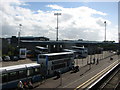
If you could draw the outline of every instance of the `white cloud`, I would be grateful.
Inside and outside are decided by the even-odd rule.
[[[45,7],[51,7],[49,8],[61,10],[65,8],[62,7],[57,5],[48,5]]]
[[[2,0],[2,2],[0,6],[0,13],[1,17],[0,18],[2,21],[0,21],[1,24],[2,22],[2,36],[4,37],[8,36],[17,35],[17,34],[19,30],[19,26],[20,22],[22,24],[22,28],[21,35],[24,36],[28,36],[26,35],[33,36],[45,36],[51,39],[56,39],[56,20],[57,16],[54,16],[55,11],[56,12],[60,12],[62,15],[59,16],[59,39],[79,39],[81,38],[87,40],[99,40],[103,41],[104,39],[104,20],[105,22],[106,20],[108,28],[111,24],[111,21],[108,20],[101,17],[102,16],[107,16],[107,13],[102,12],[88,7],[83,6],[74,8],[65,8],[61,6],[55,5],[48,5],[45,7],[50,8],[54,10],[48,11],[44,11],[40,10],[34,11],[27,8],[20,7],[22,6],[20,5],[26,5],[26,3],[22,2],[18,1],[20,0],[15,0],[7,3]],[[117,28],[113,28],[115,29],[110,29],[107,38],[109,40],[116,40],[117,42]],[[99,15],[99,17],[94,17],[94,15]],[[111,34],[114,32],[116,35]]]

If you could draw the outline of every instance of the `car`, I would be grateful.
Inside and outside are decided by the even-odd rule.
[[[114,54],[116,54],[115,50],[113,53]]]
[[[16,61],[20,60],[19,59],[18,56],[10,56],[11,60]]]
[[[10,61],[11,60],[9,56],[4,56],[3,59],[5,61]]]

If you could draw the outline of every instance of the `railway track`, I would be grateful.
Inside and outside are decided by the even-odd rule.
[[[92,89],[92,90],[105,90],[104,88],[107,88],[108,87],[108,83],[110,84],[109,81],[112,81],[114,83],[114,81],[111,80],[113,79],[113,77],[115,77],[116,76],[116,80],[119,80],[120,78],[117,76],[119,72],[119,75],[120,75],[120,69],[118,70],[116,68],[119,68],[120,63],[118,61],[116,61],[110,65],[106,68],[82,84],[75,88],[75,90],[85,89],[85,90],[91,90]],[[114,85],[115,87],[114,88],[117,88],[119,85],[118,81],[117,81],[117,83],[115,83],[115,85]],[[108,78],[108,76],[111,76],[111,78],[109,78],[109,80],[106,81],[106,78]],[[114,74],[112,74],[112,76],[111,76],[111,73],[113,73],[114,71],[117,71]],[[106,82],[103,84],[103,81],[106,81]],[[112,88],[112,87],[109,87],[109,88]],[[110,85],[113,86],[113,85]],[[111,83],[112,84],[112,83]],[[103,88],[103,89],[102,89]],[[116,89],[115,90],[116,90]]]
[[[109,77],[98,89],[99,90],[104,90],[109,89],[118,90],[118,86],[120,85],[120,76],[119,78],[120,74],[120,68],[118,69],[111,75]]]

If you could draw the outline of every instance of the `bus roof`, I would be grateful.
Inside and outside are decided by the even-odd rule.
[[[73,53],[77,51],[73,50],[67,49],[62,49],[67,52],[73,52]]]
[[[85,49],[84,45],[83,47],[73,46],[72,46],[72,48],[81,49]]]
[[[0,72],[2,72],[7,71],[7,72],[16,70],[21,69],[27,68],[40,66],[40,64],[34,63],[30,63],[28,64],[24,64],[11,66],[3,67],[0,68]]]
[[[70,54],[73,54],[73,52],[62,52],[58,53],[54,53],[42,54],[39,55],[49,56],[60,55]]]
[[[36,47],[36,48],[43,49],[48,49],[48,48],[37,46]]]

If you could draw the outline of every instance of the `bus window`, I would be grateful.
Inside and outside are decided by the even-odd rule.
[[[26,70],[20,70],[19,73],[19,79],[27,77],[26,76]]]
[[[25,51],[23,50],[21,50],[21,55],[25,55]]]
[[[68,62],[67,60],[67,66],[71,65],[70,64],[69,60]]]
[[[32,69],[28,69],[27,72],[27,76],[32,76],[34,74],[33,67]]]
[[[41,55],[40,54],[39,58],[45,59],[46,57],[47,56]]]
[[[9,81],[15,80],[19,77],[18,76],[17,72],[10,72],[8,78],[9,76]]]
[[[50,61],[54,60],[55,58],[54,56],[54,58],[51,56],[49,56],[48,59]]]
[[[53,65],[55,66],[51,68],[54,69],[52,68],[56,69],[59,69],[65,67],[65,63],[63,64]]]
[[[1,74],[2,76],[2,83],[4,83],[8,81],[7,78],[8,80],[8,74],[3,74],[5,73]]]

